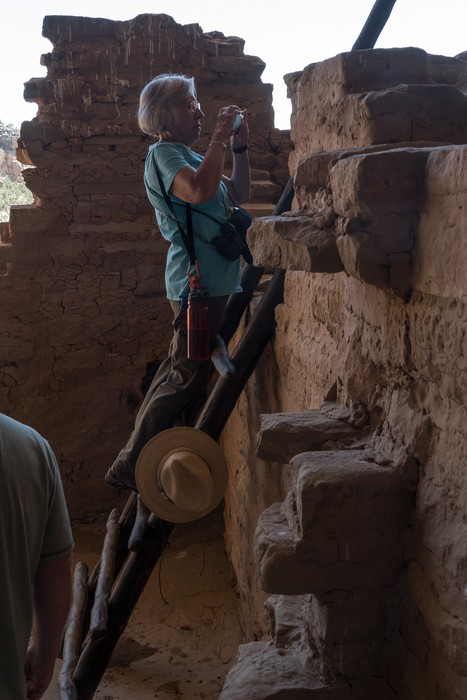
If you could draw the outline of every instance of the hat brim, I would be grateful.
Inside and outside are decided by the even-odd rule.
[[[181,523],[195,521],[210,513],[220,502],[225,494],[228,481],[228,469],[225,457],[218,444],[212,438],[202,431],[189,427],[176,427],[161,432],[148,441],[142,450],[136,464],[135,472],[136,484],[142,500],[148,509],[163,520],[174,523]],[[213,478],[214,489],[210,504],[203,511],[195,511],[183,509],[168,499],[159,484],[159,470],[165,459],[175,450],[191,450],[203,458],[210,470]]]

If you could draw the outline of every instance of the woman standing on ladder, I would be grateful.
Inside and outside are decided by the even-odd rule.
[[[164,74],[153,79],[141,92],[138,116],[139,127],[145,132],[158,137],[158,141],[150,147],[146,161],[144,178],[148,196],[155,209],[158,225],[164,238],[170,242],[166,265],[165,279],[167,295],[174,314],[173,335],[168,354],[154,378],[137,415],[133,432],[106,475],[106,482],[119,488],[136,490],[135,465],[142,448],[156,434],[173,426],[178,416],[198,403],[205,393],[210,375],[211,359],[195,360],[187,357],[187,305],[190,281],[199,280],[209,295],[209,317],[210,351],[215,347],[224,311],[229,295],[240,292],[240,261],[228,259],[210,242],[220,235],[220,227],[229,220],[231,203],[240,204],[250,198],[250,169],[248,153],[248,124],[246,112],[235,105],[224,107],[219,111],[211,140],[204,158],[190,149],[200,135],[203,113],[197,97],[194,79],[186,76]],[[187,204],[192,206],[192,227],[195,261],[186,244]],[[226,150],[229,143],[233,154],[233,170],[230,178],[223,174]],[[234,122],[239,115],[240,128],[234,130]]]

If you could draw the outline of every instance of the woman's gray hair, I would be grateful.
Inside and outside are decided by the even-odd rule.
[[[192,94],[196,98],[196,90],[194,78],[179,74],[161,74],[152,79],[143,89],[140,95],[138,115],[138,124],[142,131],[148,134],[156,136],[169,129],[174,119],[173,110],[185,96]]]

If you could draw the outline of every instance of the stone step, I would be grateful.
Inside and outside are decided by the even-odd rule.
[[[218,700],[351,700],[352,696],[350,685],[339,679],[329,682],[320,678],[320,669],[314,665],[310,651],[298,653],[296,649],[277,649],[272,642],[252,642],[240,646],[236,660],[226,679]]]
[[[409,526],[409,513],[412,503],[412,494],[408,483],[394,467],[380,465],[371,450],[331,450],[322,452],[308,452],[300,454],[291,459],[292,475],[292,488],[296,500],[298,532],[301,539],[320,532],[354,534],[377,531],[385,534]]]
[[[254,221],[250,229],[249,240],[251,251],[257,265],[265,267],[272,267],[291,270],[300,270],[308,272],[324,272],[333,273],[343,271],[344,267],[337,248],[336,237],[331,228],[327,227],[323,217],[317,217],[302,211],[295,211],[281,216],[272,216]]]
[[[257,180],[252,179],[251,184],[251,197],[256,201],[268,202],[269,203],[278,201],[282,192],[282,187],[268,179]]]
[[[344,420],[331,418],[325,415],[318,409],[313,409],[302,412],[288,413],[262,414],[260,430],[257,435],[257,455],[260,459],[288,463],[292,457],[303,452],[319,450],[327,443],[347,443],[353,441],[362,434],[360,430]]]
[[[263,512],[259,519],[254,542],[255,559],[264,590],[269,593],[292,595],[311,593],[317,594],[336,589],[347,590],[393,585],[397,578],[404,558],[404,532],[409,526],[412,495],[405,482],[395,470],[367,460],[361,451],[302,452],[291,460],[293,488],[284,503],[276,503]]]
[[[398,603],[397,596],[382,598],[380,589],[376,589],[345,591],[340,590],[329,592],[318,597],[313,595],[273,595],[266,600],[265,607],[272,637],[276,649],[293,649],[299,654],[306,650],[314,653],[313,663],[316,669],[319,660],[321,664],[320,678],[334,677],[335,672],[355,679],[381,675],[381,660],[388,629],[388,606],[392,611]],[[377,686],[372,685],[376,697],[381,697],[376,692]],[[384,695],[384,683],[380,688]],[[355,695],[359,699],[368,696]]]
[[[266,180],[270,181],[270,173],[269,171],[264,169],[256,168],[252,166],[250,170],[251,172],[251,180],[257,180],[261,181],[262,180]]]
[[[269,631],[277,648],[288,648],[292,647],[303,648],[308,645],[307,633],[303,625],[303,621],[306,617],[310,602],[310,595],[289,596],[283,595],[272,595],[266,600],[264,605],[268,620]]]
[[[255,218],[269,216],[273,213],[275,205],[267,202],[263,202],[251,201],[242,206]]]

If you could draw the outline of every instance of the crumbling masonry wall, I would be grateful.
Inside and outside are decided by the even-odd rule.
[[[149,139],[138,130],[136,112],[140,90],[152,77],[163,72],[186,73],[195,77],[205,117],[197,148],[204,153],[220,106],[237,102],[248,110],[251,129],[253,180],[252,214],[258,215],[270,212],[288,178],[287,160],[290,149],[289,135],[274,128],[271,85],[260,81],[265,62],[256,57],[243,55],[244,40],[214,32],[206,35],[197,24],[181,26],[167,15],[142,15],[125,22],[77,17],[50,16],[44,19],[43,34],[52,42],[53,50],[42,57],[48,76],[27,81],[24,98],[39,105],[37,117],[22,124],[18,158],[30,167],[22,173],[35,198],[35,205],[12,208],[9,230],[3,231],[0,252],[1,333],[0,366],[0,410],[37,428],[49,439],[58,456],[72,516],[83,517],[108,512],[117,495],[103,483],[103,475],[128,436],[145,387],[167,352],[172,317],[163,286],[166,245],[155,229],[155,219],[145,193],[142,175]]]

